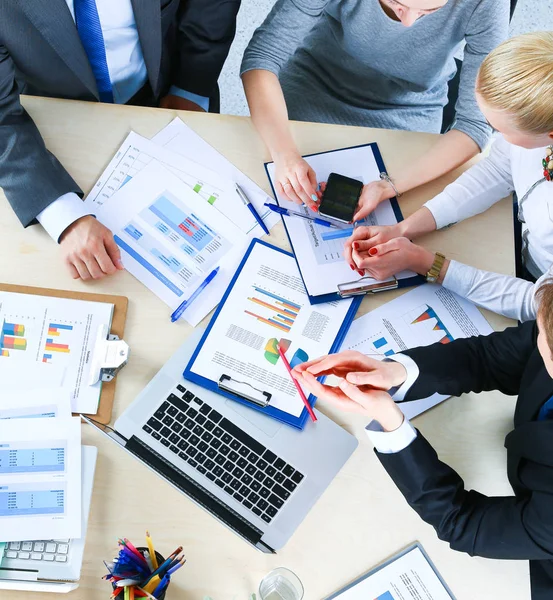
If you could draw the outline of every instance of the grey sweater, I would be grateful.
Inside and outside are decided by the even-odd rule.
[[[482,148],[487,144],[491,131],[476,103],[474,90],[477,71],[484,57],[508,35],[509,0],[451,0],[437,12],[423,16],[410,29],[391,19],[384,11],[378,0],[278,0],[266,20],[256,31],[244,55],[241,72],[257,69],[270,70],[280,78],[290,119],[431,132],[440,132],[443,108],[447,102],[447,83],[456,71],[454,57],[466,42],[454,128],[467,134]]]

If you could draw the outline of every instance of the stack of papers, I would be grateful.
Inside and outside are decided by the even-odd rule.
[[[220,267],[217,276],[202,293],[201,300],[192,304],[182,316],[194,327],[218,304],[249,242],[253,237],[263,235],[262,229],[236,192],[235,183],[240,185],[270,229],[280,218],[263,207],[268,196],[233,165],[177,118],[169,125],[151,141],[131,132],[104,171],[85,202],[101,222],[111,229],[122,252],[124,266],[173,310],[192,295],[215,267]]]
[[[23,541],[42,539],[79,538],[81,534],[81,440],[80,418],[71,417],[69,395],[59,391],[44,392],[38,389],[25,394],[3,395],[0,400],[0,542]]]

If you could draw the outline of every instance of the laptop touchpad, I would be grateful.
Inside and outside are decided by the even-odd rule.
[[[269,437],[274,437],[282,426],[282,424],[249,408],[237,402],[230,400],[226,400],[226,405]]]

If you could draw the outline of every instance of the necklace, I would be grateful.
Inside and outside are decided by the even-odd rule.
[[[553,178],[553,145],[551,145],[546,148],[545,157],[542,161],[542,165],[544,169],[544,176],[547,181],[551,181]]]

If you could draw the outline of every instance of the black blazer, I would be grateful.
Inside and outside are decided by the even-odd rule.
[[[96,82],[67,4],[65,0],[0,0],[0,184],[24,227],[35,222],[36,215],[64,193],[73,192],[81,194],[81,190],[52,154],[47,151],[38,130],[20,103],[19,94],[26,94],[92,101],[99,101]],[[235,34],[236,15],[240,6],[240,0],[131,0],[150,85],[156,99],[162,97],[173,84],[188,91],[211,98],[218,104],[217,80]]]
[[[454,470],[440,461],[434,449],[420,433],[410,446],[396,454],[376,454],[410,505],[425,521],[434,526],[440,539],[448,542],[453,549],[488,558],[530,560],[532,600],[553,600],[553,420],[537,422],[538,409],[553,395],[553,381],[547,372],[537,348],[537,327],[534,321],[490,335],[459,340],[447,345],[437,344],[404,352],[417,363],[421,373],[406,397],[406,401],[427,397],[435,392],[455,396],[471,391],[499,390],[508,395],[518,394],[513,430],[506,437],[508,478],[515,494],[509,497],[487,497],[473,490],[465,491],[463,480]]]

